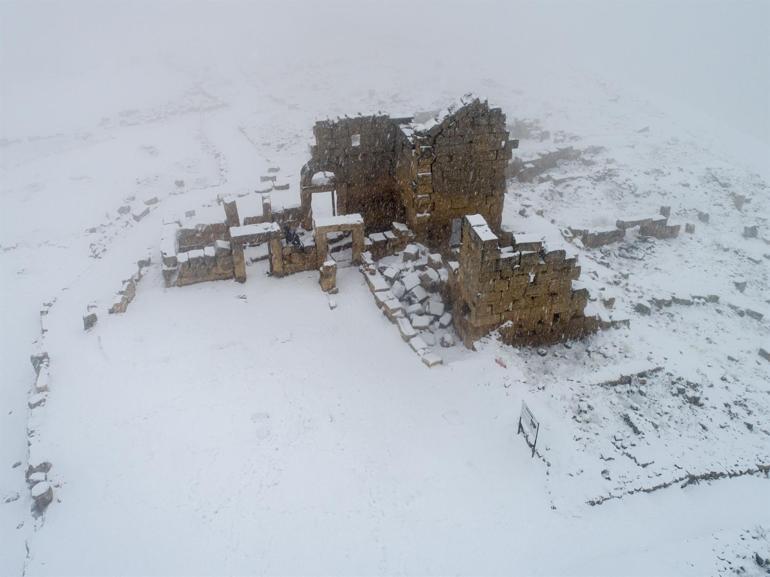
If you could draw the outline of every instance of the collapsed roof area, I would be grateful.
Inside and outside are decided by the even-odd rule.
[[[515,236],[501,227],[506,188],[506,167],[518,142],[509,138],[504,113],[475,98],[456,108],[449,108],[423,122],[379,115],[318,122],[314,128],[315,144],[300,176],[300,205],[273,211],[270,194],[262,194],[262,214],[241,218],[236,200],[223,200],[225,221],[189,228],[172,227],[165,235],[163,254],[164,275],[168,286],[229,278],[246,281],[247,249],[262,246],[273,276],[280,277],[303,271],[319,270],[321,289],[335,294],[337,266],[359,265],[377,304],[429,367],[441,362],[428,343],[437,341],[435,332],[453,327],[465,346],[495,330],[506,343],[532,345],[579,337],[600,327],[599,318],[585,315],[588,291],[575,284],[581,272],[575,258],[568,258],[563,250],[547,251],[541,242]],[[311,199],[315,193],[332,193],[334,216],[314,216]],[[441,344],[454,341],[441,332]]]

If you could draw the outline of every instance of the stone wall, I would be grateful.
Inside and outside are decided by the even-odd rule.
[[[176,286],[182,286],[202,282],[230,279],[234,277],[234,269],[233,254],[229,241],[218,240],[212,245],[207,246],[202,249],[196,249],[177,253],[178,266],[176,280]]]
[[[452,221],[468,214],[481,214],[494,231],[499,231],[506,188],[506,168],[516,142],[510,140],[506,127],[506,117],[499,108],[490,108],[486,102],[475,99],[455,111],[449,111],[431,128],[414,127],[413,142],[412,182],[404,188],[404,201],[408,223],[414,230],[419,240],[434,248],[447,246],[452,230]]]
[[[506,166],[518,141],[509,139],[505,116],[499,108],[490,108],[486,102],[475,99],[441,112],[428,122],[416,123],[410,118],[390,118],[386,116],[371,116],[319,122],[314,127],[316,143],[312,148],[311,159],[302,169],[301,192],[304,228],[310,229],[312,221],[311,197],[314,192],[336,190],[338,214],[360,213],[364,217],[366,234],[386,231],[392,222],[405,222],[415,233],[419,241],[440,250],[448,247],[454,221],[468,214],[481,213],[495,232],[500,228],[506,183]],[[322,171],[333,173],[335,178],[323,184],[313,184],[313,175]]]
[[[542,247],[537,251],[523,251],[515,245],[501,248],[498,239],[481,215],[470,215],[463,220],[462,243],[456,276],[451,285],[455,327],[466,345],[471,347],[474,341],[497,328],[504,343],[520,345],[533,345],[556,342],[594,332],[598,327],[598,318],[583,315],[589,294],[586,289],[576,289],[572,283],[579,278],[580,269],[574,258],[566,258],[564,250],[546,252]]]
[[[400,186],[395,177],[397,160],[408,151],[411,146],[396,121],[386,116],[381,115],[317,122],[313,130],[316,142],[311,151],[311,160],[302,168],[302,206],[308,216],[311,212],[312,176],[318,172],[324,171],[334,173],[336,196],[337,214],[361,213],[365,218],[366,233],[386,230],[393,221],[404,221],[404,213]],[[305,228],[310,228],[309,215],[305,223]]]

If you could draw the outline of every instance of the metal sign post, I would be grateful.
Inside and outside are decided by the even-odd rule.
[[[534,457],[538,435],[539,435],[539,423],[529,408],[523,400],[518,425],[518,429],[517,434],[521,434],[523,431],[525,440],[532,450],[532,457]],[[534,439],[530,443],[530,436]]]

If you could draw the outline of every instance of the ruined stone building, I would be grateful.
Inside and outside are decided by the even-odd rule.
[[[415,233],[418,241],[432,247],[447,248],[451,242],[459,245],[461,220],[467,214],[481,214],[494,229],[500,228],[506,185],[505,168],[518,141],[509,139],[505,116],[502,111],[476,99],[455,110],[447,109],[427,122],[417,123],[411,118],[392,118],[385,116],[371,116],[319,122],[313,127],[316,143],[312,148],[311,158],[302,170],[301,203],[306,216],[305,228],[310,229],[312,224],[311,196],[315,192],[333,191],[336,196],[336,209],[339,214],[359,213],[363,216],[366,233],[387,231],[393,222],[404,222]],[[324,184],[314,184],[313,177],[322,172],[333,175]]]
[[[315,141],[310,159],[300,172],[300,205],[273,210],[269,193],[262,196],[262,214],[240,217],[236,200],[223,200],[225,222],[168,230],[163,245],[164,275],[169,286],[227,278],[246,281],[245,248],[266,245],[271,275],[281,277],[302,271],[319,271],[322,290],[336,291],[337,256],[342,248],[352,252],[352,263],[360,265],[378,305],[417,352],[418,332],[430,341],[427,331],[452,325],[469,348],[477,339],[496,329],[506,343],[531,345],[578,337],[598,329],[599,319],[584,314],[589,293],[575,284],[581,268],[561,250],[547,251],[541,242],[512,234],[501,226],[506,187],[506,168],[518,141],[509,139],[505,114],[476,98],[422,121],[378,115],[318,122],[314,128]],[[312,195],[330,191],[335,215],[322,218],[313,214]]]

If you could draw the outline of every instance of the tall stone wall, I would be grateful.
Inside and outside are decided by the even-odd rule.
[[[399,157],[407,152],[410,145],[405,135],[400,130],[396,121],[386,116],[367,116],[340,120],[317,122],[313,129],[316,143],[312,148],[311,160],[302,169],[302,189],[311,188],[313,175],[321,171],[333,172],[336,191],[337,214],[361,213],[365,218],[366,233],[387,230],[393,221],[404,221],[404,211],[399,184],[395,176],[396,164]],[[302,197],[303,208],[310,213],[310,193],[305,193]]]
[[[413,136],[413,180],[410,186],[404,188],[404,201],[408,222],[420,240],[433,247],[441,247],[447,245],[452,229],[452,221],[468,214],[481,214],[494,231],[500,231],[506,183],[506,168],[516,142],[509,139],[505,116],[499,108],[490,108],[487,103],[477,99],[444,116],[436,125],[424,130],[417,130]]]
[[[361,213],[364,218],[367,233],[386,231],[392,222],[404,222],[415,232],[418,240],[437,249],[447,247],[452,231],[452,221],[468,214],[482,214],[495,232],[500,229],[506,184],[506,167],[517,141],[509,139],[505,116],[499,108],[490,108],[486,102],[476,99],[465,103],[458,109],[446,109],[429,123],[415,123],[410,119],[395,119],[385,116],[371,116],[319,122],[313,127],[316,141],[309,161],[302,170],[302,204],[307,229],[310,225],[312,193],[336,189],[338,214]],[[334,184],[313,185],[312,176],[321,171],[334,173]]]
[[[500,248],[498,239],[480,214],[467,216],[463,221],[462,240],[457,277],[451,286],[455,327],[469,348],[474,341],[497,328],[504,342],[519,345],[533,345],[556,342],[593,332],[599,327],[596,317],[585,317],[584,311],[588,298],[587,289],[573,289],[573,281],[578,279],[581,270],[574,258],[567,259],[563,250],[545,252],[541,246],[539,251],[521,251],[516,245]]]

